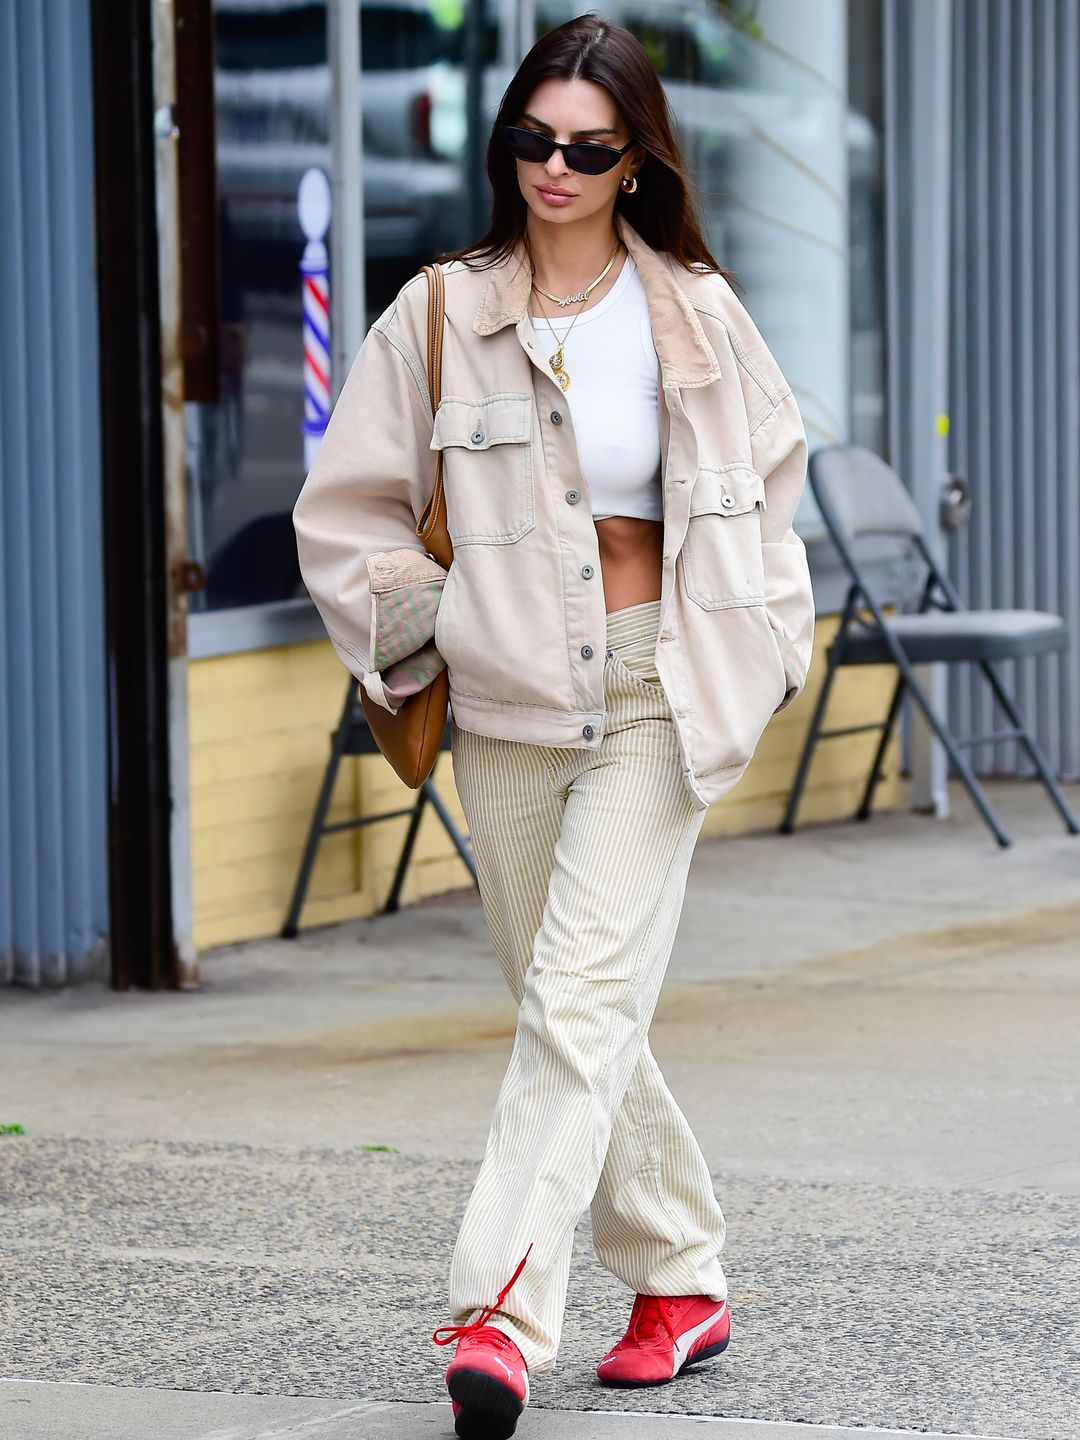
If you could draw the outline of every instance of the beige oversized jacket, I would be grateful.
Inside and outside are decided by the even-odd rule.
[[[456,725],[492,736],[550,746],[597,748],[604,734],[605,601],[597,540],[569,407],[529,320],[530,275],[521,244],[509,261],[485,270],[447,263],[442,400],[432,421],[426,383],[426,278],[412,277],[372,326],[351,368],[294,511],[302,574],[340,658],[374,699],[391,710],[372,657],[370,555],[405,547],[423,553],[414,526],[434,483],[436,452],[443,450],[448,523],[456,551],[435,618],[435,644],[449,671],[451,710]],[[804,544],[791,525],[806,474],[807,442],[795,397],[746,310],[721,275],[685,268],[650,247],[617,211],[616,226],[639,270],[659,361],[664,522],[664,561],[656,667],[674,714],[686,785],[701,808],[723,796],[741,777],[771,716],[793,700],[803,686],[813,649],[814,603]]]

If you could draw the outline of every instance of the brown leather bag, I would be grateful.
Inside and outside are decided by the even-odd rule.
[[[416,790],[431,773],[440,752],[449,706],[448,672],[444,667],[429,685],[405,699],[395,715],[376,703],[361,687],[360,696],[368,724],[380,751],[407,785]],[[453,547],[447,526],[443,478],[443,453],[438,450],[434,488],[416,525],[416,532],[429,554],[448,571],[453,558]],[[428,277],[428,378],[432,416],[438,407],[441,391],[442,338],[445,309],[444,276],[438,264],[421,267]]]

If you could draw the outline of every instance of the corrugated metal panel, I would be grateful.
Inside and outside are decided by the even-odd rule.
[[[950,468],[968,476],[975,499],[971,526],[949,538],[948,569],[971,606],[1046,609],[1066,616],[1074,639],[1064,662],[1054,657],[1003,665],[1001,674],[1056,769],[1068,778],[1080,775],[1080,9],[1075,0],[955,0],[953,42],[954,227],[951,265]],[[1002,717],[992,712],[989,688],[978,671],[966,666],[949,670],[950,722],[964,734],[999,728]],[[971,756],[979,773],[1034,773],[1014,740],[977,748]]]
[[[0,979],[30,984],[62,984],[98,972],[107,928],[107,786],[96,299],[94,266],[93,131],[88,0],[45,0],[35,4],[0,3],[0,514]]]

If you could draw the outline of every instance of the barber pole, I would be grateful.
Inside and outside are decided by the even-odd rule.
[[[329,419],[331,408],[330,311],[328,252],[325,243],[331,212],[331,186],[324,172],[313,168],[304,173],[298,191],[298,216],[307,241],[300,263],[303,305],[304,397],[304,473],[310,468]]]

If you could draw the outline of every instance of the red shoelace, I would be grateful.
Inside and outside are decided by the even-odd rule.
[[[511,1278],[500,1292],[495,1301],[484,1307],[474,1320],[464,1325],[444,1325],[437,1328],[431,1337],[437,1345],[446,1345],[485,1326],[498,1309],[523,1270],[532,1247],[532,1242],[518,1264]]]
[[[658,1335],[661,1327],[666,1331],[672,1343],[676,1343],[676,1335],[671,1316],[672,1308],[671,1301],[665,1297],[639,1295],[635,1301],[627,1337],[633,1342],[654,1338]]]

